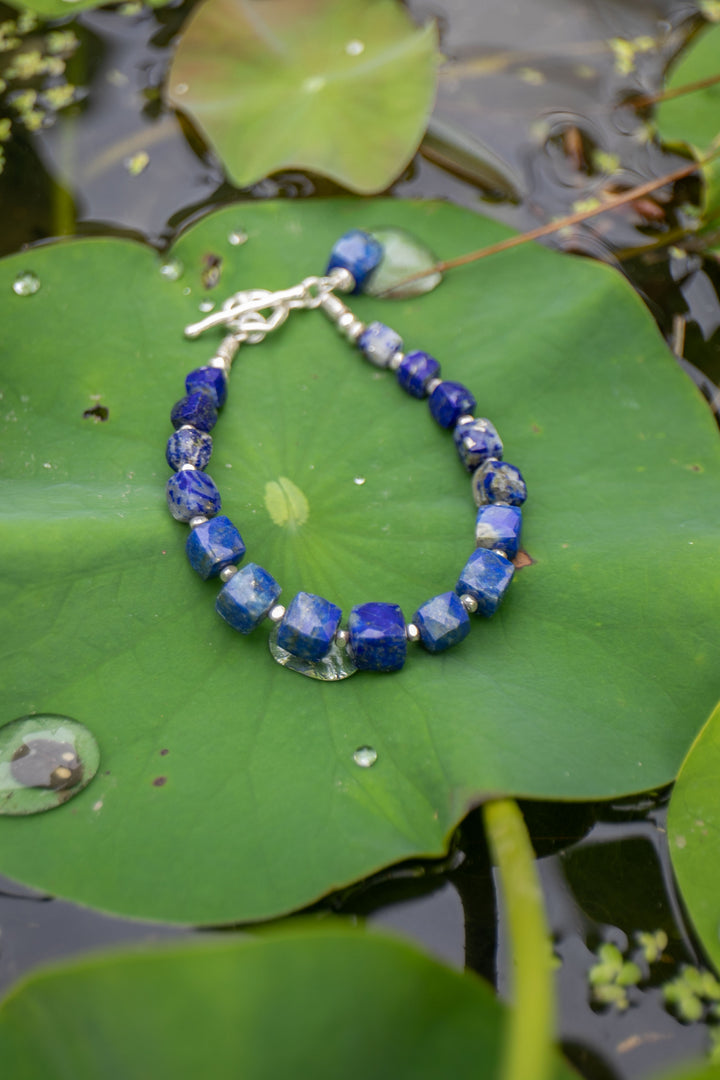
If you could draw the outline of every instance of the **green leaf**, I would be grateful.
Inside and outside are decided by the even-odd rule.
[[[490,792],[567,799],[616,795],[669,782],[718,690],[717,506],[720,501],[720,446],[708,406],[676,365],[642,303],[610,267],[528,245],[456,272],[432,293],[401,302],[353,297],[352,306],[364,320],[379,318],[440,359],[445,375],[471,386],[529,483],[523,545],[536,562],[519,571],[501,611],[489,622],[477,617],[468,640],[439,657],[414,649],[403,672],[322,684],[280,668],[269,655],[265,628],[246,638],[236,634],[214,614],[217,585],[197,578],[184,557],[187,529],[171,519],[164,506],[169,407],[182,395],[184,374],[213,356],[221,334],[186,343],[181,332],[209,295],[220,300],[238,288],[281,288],[322,269],[334,239],[352,226],[406,228],[445,259],[508,235],[501,227],[459,208],[437,203],[341,200],[237,204],[202,220],[181,239],[174,252],[187,269],[179,280],[166,280],[151,250],[119,239],[88,239],[40,247],[0,262],[2,407],[5,488],[0,533],[0,624],[5,718],[40,710],[76,717],[96,734],[102,755],[98,777],[66,807],[26,820],[0,819],[0,872],[86,904],[144,917],[205,924],[269,918],[404,858],[442,855],[459,819]],[[240,349],[209,469],[249,550],[284,586],[283,601],[305,588],[349,608],[370,599],[397,602],[409,618],[421,602],[450,588],[473,548],[475,508],[450,436],[384,372],[364,363],[318,312],[297,312],[265,343]],[[306,498],[307,521],[276,525],[266,500],[267,485],[288,480]],[[220,286],[210,294],[200,284],[208,254],[223,257]],[[35,271],[40,291],[17,297],[11,287],[17,273]],[[377,750],[377,764],[360,769],[352,756],[363,745]],[[82,414],[98,404],[110,410],[106,423]],[[236,247],[227,238],[242,228],[250,239]]]
[[[700,938],[715,967],[720,969],[720,941],[717,897],[720,886],[720,787],[717,780],[720,775],[720,704],[712,714],[693,744],[681,768],[670,802],[668,817],[668,836],[673,865],[684,901]]]
[[[208,0],[193,13],[181,37],[168,77],[169,102],[187,112],[212,144],[236,185],[247,186],[282,168],[303,168],[327,177],[361,194],[383,191],[406,168],[422,137],[433,103],[438,59],[436,27],[431,23],[418,30],[397,0],[353,0],[340,4],[332,0]]]
[[[19,11],[33,11],[45,19],[65,18],[81,10],[103,6],[108,0],[16,0],[16,2],[8,2],[8,6],[12,7]],[[159,7],[164,6],[169,0],[145,0],[137,6]],[[122,12],[122,6],[118,9]]]
[[[298,1067],[316,1080],[364,1078],[477,1078],[479,1061],[486,1080],[500,1076],[501,1035],[506,1013],[489,987],[473,976],[451,971],[399,941],[338,926],[328,929],[286,929],[260,938],[128,951],[85,959],[36,973],[19,986],[0,1007],[0,1052],[7,1074],[26,1080],[97,1080],[98,1076],[163,1080],[206,1075],[216,1080],[256,1080],[297,1075]],[[555,1055],[553,1080],[570,1080],[576,1074]]]

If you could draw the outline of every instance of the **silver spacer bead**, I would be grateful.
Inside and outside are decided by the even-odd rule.
[[[401,364],[405,357],[405,354],[401,351],[397,351],[392,357],[389,362],[387,366],[389,370],[396,372],[399,368]]]
[[[219,576],[222,581],[226,583],[238,572],[238,568],[234,565],[229,565],[220,572]]]
[[[474,422],[475,418],[472,414],[462,414],[458,419],[455,426],[466,425]]]
[[[200,525],[205,523],[209,520],[206,516],[202,515],[197,515],[190,519],[188,523],[189,526],[192,530]]]
[[[286,613],[286,609],[284,605],[280,604],[276,604],[268,611],[268,618],[275,623],[279,623],[284,617]]]
[[[353,316],[353,320],[344,330],[345,336],[349,342],[354,343],[359,338],[366,328],[365,324]]]
[[[407,623],[405,629],[405,636],[409,643],[418,643],[420,640],[420,631],[416,624],[412,623]]]
[[[336,323],[346,314],[352,318],[352,314],[344,303],[336,296],[332,293],[327,293],[321,298],[319,306],[330,320]]]
[[[493,549],[496,553],[497,554],[503,557],[509,561],[511,561],[509,555],[504,550],[500,549]]]
[[[464,594],[459,598],[467,613],[471,614],[477,611],[478,604],[474,597],[468,594]]]
[[[332,287],[342,292],[350,292],[356,288],[356,281],[353,275],[347,268],[341,267],[334,267],[327,276],[331,279],[333,283]]]
[[[184,424],[179,428],[176,430],[189,430],[194,431],[196,430],[193,425],[189,424]]]
[[[342,647],[347,645],[349,641],[349,633],[347,629],[339,629],[335,635],[335,640],[338,645]]]
[[[434,378],[427,381],[425,385],[425,391],[428,396],[441,384],[442,380]]]
[[[183,463],[178,471],[198,471],[195,466],[189,463]]]
[[[220,356],[213,356],[208,362],[206,366],[222,370],[225,374],[229,374],[229,364]]]

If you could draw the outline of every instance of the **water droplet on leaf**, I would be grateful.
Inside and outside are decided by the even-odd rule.
[[[358,476],[353,479],[353,483],[358,486],[363,486],[366,482],[366,478]]]
[[[37,275],[30,271],[26,271],[17,275],[13,282],[12,287],[15,294],[19,296],[27,296],[35,294],[40,288],[41,284]]]
[[[84,789],[96,774],[99,762],[99,751],[95,738],[84,725],[68,717],[51,714],[39,714],[15,719],[0,727],[0,815],[28,815],[52,809],[62,804]]]
[[[229,233],[227,238],[229,243],[233,246],[240,246],[247,242],[248,236],[244,230],[239,229]]]
[[[184,267],[181,261],[177,258],[173,258],[162,264],[159,269],[161,276],[170,281],[176,281],[180,279],[184,271]]]
[[[200,302],[198,306],[200,311],[204,313],[208,313],[212,311],[215,307],[215,301],[206,300],[201,302]]]
[[[377,750],[369,746],[362,746],[355,751],[353,755],[353,760],[359,767],[366,768],[372,767],[376,762],[378,758]]]
[[[363,292],[371,295],[378,296],[391,290],[389,297],[399,299],[421,295],[433,290],[442,281],[442,275],[436,271],[405,285],[399,284],[407,278],[418,273],[429,271],[436,264],[437,259],[427,246],[405,230],[397,228],[373,229],[371,234],[383,245],[383,256],[381,262],[363,286]]]

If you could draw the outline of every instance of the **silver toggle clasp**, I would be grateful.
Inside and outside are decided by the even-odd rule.
[[[284,290],[273,291],[261,289],[239,292],[228,298],[219,310],[199,321],[185,327],[185,337],[196,338],[207,330],[217,326],[226,326],[241,339],[250,343],[256,343],[264,339],[267,334],[285,322],[291,309],[311,309],[319,307],[324,297],[335,290],[348,291],[354,287],[354,279],[345,269],[337,268],[324,277],[307,277],[300,284]]]

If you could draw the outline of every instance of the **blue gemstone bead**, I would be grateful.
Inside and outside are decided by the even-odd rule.
[[[490,457],[501,459],[503,452],[503,444],[494,426],[489,420],[483,418],[468,420],[463,423],[458,423],[454,429],[453,436],[461,461],[468,470],[474,469]]]
[[[187,538],[186,551],[192,568],[198,572],[203,579],[207,579],[218,576],[225,567],[239,562],[247,550],[238,530],[226,516],[217,516],[206,522],[195,527]]]
[[[527,499],[527,490],[525,482],[519,470],[511,464],[492,460],[488,460],[476,470],[472,478],[472,486],[474,499],[478,506],[490,503],[497,503],[509,505],[520,505]]]
[[[522,523],[522,512],[520,508],[512,505],[494,504],[488,504],[480,507],[477,512],[475,536],[477,546],[485,548],[504,551],[512,560],[518,553]]]
[[[208,393],[217,409],[226,402],[228,381],[225,372],[219,368],[204,366],[189,373],[185,381],[186,393],[190,395],[198,391]]]
[[[420,632],[420,641],[427,650],[434,653],[440,652],[462,641],[470,631],[469,617],[457,594],[448,591],[425,602],[415,613],[412,620]]]
[[[198,469],[204,469],[210,459],[212,448],[212,438],[209,434],[188,426],[179,429],[172,434],[167,442],[166,459],[171,468],[176,470],[186,463]]]
[[[233,628],[244,634],[249,634],[265,617],[281,593],[281,588],[272,576],[257,564],[249,563],[231,577],[219,592],[216,603],[216,610]]]
[[[476,404],[475,398],[468,389],[461,384],[450,381],[442,381],[433,391],[429,398],[429,405],[432,416],[442,427],[449,428],[454,426],[461,415],[472,412]]]
[[[401,338],[394,330],[379,322],[371,322],[358,339],[357,346],[367,359],[376,366],[383,368],[388,366],[395,353],[402,349],[403,342]]]
[[[356,667],[360,670],[391,671],[399,670],[404,664],[407,647],[403,614],[399,606],[387,603],[371,602],[353,608],[348,621],[349,645]]]
[[[281,648],[302,659],[313,662],[320,660],[329,650],[339,625],[342,614],[341,609],[334,604],[316,595],[300,592],[293,599],[278,629],[277,643]]]
[[[354,293],[360,293],[366,280],[379,263],[383,254],[382,245],[370,234],[362,230],[355,229],[345,233],[336,243],[331,252],[326,274],[336,267],[347,269],[353,276],[355,283]]]
[[[435,358],[422,351],[415,351],[406,355],[397,369],[397,379],[401,387],[413,397],[422,398],[426,396],[426,384],[430,379],[438,377],[440,370],[440,365]]]
[[[479,613],[489,617],[496,611],[513,577],[514,568],[512,563],[497,552],[484,548],[477,548],[470,557],[459,578],[455,590],[458,596],[468,594],[477,601]]]
[[[201,515],[211,517],[218,513],[221,507],[220,495],[212,479],[203,471],[192,469],[181,469],[168,480],[166,490],[169,511],[176,520],[187,522],[192,518]]]
[[[217,421],[217,410],[210,396],[202,391],[197,391],[179,400],[173,407],[171,414],[171,421],[176,429],[186,424],[191,425],[202,431],[209,432],[214,426]]]

